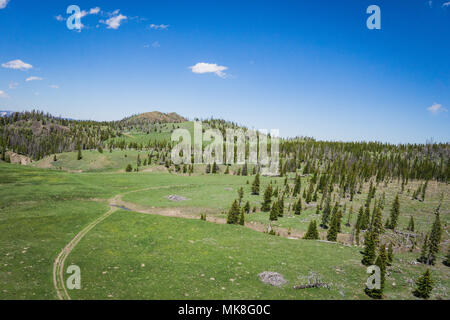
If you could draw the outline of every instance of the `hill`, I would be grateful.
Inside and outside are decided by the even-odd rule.
[[[151,124],[160,123],[179,123],[188,121],[187,119],[173,112],[171,113],[164,113],[156,111],[152,111],[154,112],[149,112],[136,115],[124,119],[123,122],[136,124],[145,123],[153,123]]]

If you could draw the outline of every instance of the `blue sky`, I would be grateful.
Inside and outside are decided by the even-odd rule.
[[[54,0],[50,1],[0,0],[0,110],[22,111],[34,108],[70,118],[102,120],[117,120],[129,115],[149,111],[175,112],[190,118],[212,116],[234,121],[259,129],[279,129],[282,136],[306,135],[329,140],[372,140],[396,143],[405,142],[450,141],[449,119],[450,99],[450,2],[441,0],[367,1],[363,0],[325,1],[185,1]],[[77,4],[84,12],[81,21],[84,26],[80,32],[67,29],[67,6]],[[377,4],[381,10],[381,30],[369,30],[366,25],[368,5]]]

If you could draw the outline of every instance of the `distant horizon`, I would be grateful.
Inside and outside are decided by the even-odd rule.
[[[283,136],[281,132],[279,133],[283,139],[308,138],[313,139],[316,141],[326,142],[359,143],[379,143],[391,145],[425,145],[431,142],[435,144],[449,144],[450,141],[435,141],[434,137],[430,137],[424,142],[406,142],[393,143],[388,141],[366,140],[343,140],[323,139],[319,139],[313,136],[309,136],[300,134],[293,136]],[[140,113],[133,113],[120,119],[109,120],[93,119],[83,119],[67,117],[63,115],[56,115],[46,111],[37,109],[20,110],[20,111],[0,109],[0,114],[3,112],[15,113],[13,112],[19,113],[35,111],[43,112],[45,114],[49,114],[54,117],[70,120],[77,121],[111,122],[120,121],[132,116],[143,114],[143,113],[160,112],[164,114],[175,113],[180,116],[184,117],[188,122],[193,122],[195,118],[197,118],[201,121],[211,119],[211,116],[203,118],[199,117],[189,118],[182,114],[175,112],[170,111],[166,112],[158,110],[153,110]],[[233,122],[241,126],[251,129],[259,130],[266,129],[268,130],[273,129],[279,129],[277,128],[256,128],[246,124],[233,120],[219,118],[212,116],[213,119],[218,120],[223,120],[229,122]]]

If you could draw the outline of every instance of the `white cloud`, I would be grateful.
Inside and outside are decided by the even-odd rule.
[[[9,98],[9,97],[4,91],[0,90],[0,98]]]
[[[28,77],[26,80],[26,82],[35,81],[39,81],[43,80],[43,78],[34,76],[30,76],[32,77]]]
[[[59,89],[59,86],[57,85],[50,85],[49,87],[53,89]]]
[[[94,7],[96,8],[91,8],[89,12],[89,14],[94,15],[99,13],[101,9],[99,8],[101,7]]]
[[[7,5],[9,1],[10,0],[0,0],[0,9],[4,9]]]
[[[448,112],[448,110],[441,105],[442,104],[434,103],[433,105],[426,109],[433,114],[438,114],[444,112]]]
[[[2,67],[5,68],[24,71],[33,68],[33,66],[22,61],[18,59],[19,60],[8,61],[10,62],[4,63],[3,62]]]
[[[449,7],[450,5],[450,1],[443,3],[442,7]]]
[[[107,29],[113,29],[115,30],[119,28],[122,22],[122,21],[127,19],[127,17],[121,14],[120,14],[110,18],[105,21],[100,21],[103,23],[107,25],[108,25]]]
[[[151,29],[160,30],[167,30],[169,27],[169,25],[160,24],[160,25],[151,24],[150,27]]]
[[[14,89],[18,87],[19,85],[19,83],[15,82],[11,82],[9,85],[9,89]]]
[[[64,21],[66,19],[61,15],[57,15],[59,16],[55,16],[55,19],[60,22]]]
[[[191,72],[198,74],[213,73],[222,78],[226,78],[226,74],[223,71],[227,70],[228,68],[224,66],[220,66],[216,64],[204,63],[197,63],[197,64],[189,68],[193,71]]]

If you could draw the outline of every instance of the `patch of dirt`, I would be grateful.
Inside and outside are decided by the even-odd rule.
[[[266,272],[263,272],[258,275],[261,281],[264,283],[279,287],[280,287],[286,283],[288,283],[287,282],[281,274],[274,272],[264,271]]]
[[[181,196],[175,195],[170,195],[169,194],[168,199],[175,202],[185,201],[189,200],[186,198]]]
[[[32,162],[31,158],[21,155],[15,153],[10,151],[6,152],[6,154],[7,159],[9,157],[11,163],[14,164],[28,165],[32,163]]]

